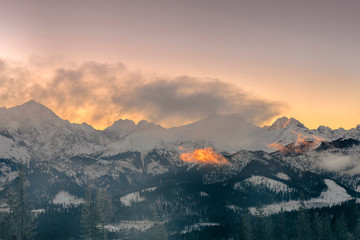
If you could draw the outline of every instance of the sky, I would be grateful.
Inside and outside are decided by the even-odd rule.
[[[360,124],[360,13],[360,1],[305,0],[299,1],[271,0],[266,1],[218,0],[142,0],[75,0],[71,1],[27,0],[10,1],[0,0],[0,106],[11,107],[33,99],[49,107],[61,117],[77,123],[86,122],[101,130],[121,118],[129,118],[137,121],[144,119],[170,127],[188,123],[216,113],[241,115],[250,122],[262,126],[281,116],[294,117],[311,129],[323,125],[335,128],[341,127],[348,129]]]

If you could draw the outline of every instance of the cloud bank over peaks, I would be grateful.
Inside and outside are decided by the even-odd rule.
[[[197,78],[185,75],[176,77],[166,77],[129,70],[123,63],[112,64],[89,61],[77,65],[73,64],[43,70],[48,74],[41,74],[39,67],[30,61],[26,64],[19,63],[4,59],[0,59],[0,102],[2,106],[11,106],[23,103],[30,99],[34,99],[39,102],[46,105],[60,116],[73,122],[87,122],[98,128],[104,128],[111,125],[115,120],[128,118],[137,121],[144,119],[161,124],[168,127],[194,121],[215,114],[238,114],[248,121],[257,124],[270,119],[279,114],[283,104],[263,100],[251,95],[235,85],[215,79],[203,78]]]

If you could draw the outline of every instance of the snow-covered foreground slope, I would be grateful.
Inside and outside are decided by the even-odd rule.
[[[318,198],[313,198],[304,202],[306,208],[317,208],[336,205],[342,203],[351,199],[353,199],[346,191],[345,189],[341,187],[332,180],[328,179],[324,179],[328,189],[322,193]],[[285,211],[290,211],[299,209],[300,205],[300,201],[289,201],[275,204],[267,205],[263,208],[265,214],[268,215],[278,213],[282,210]],[[255,214],[256,209],[253,207],[249,209],[252,214]]]

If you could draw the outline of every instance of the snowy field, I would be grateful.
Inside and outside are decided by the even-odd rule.
[[[208,223],[204,222],[202,223],[198,223],[191,225],[185,227],[184,230],[181,231],[182,234],[185,234],[193,231],[198,230],[205,227],[214,226],[218,226],[221,224],[217,223]]]
[[[347,193],[345,189],[340,186],[333,181],[329,179],[325,179],[325,184],[327,185],[328,189],[322,193],[318,198],[313,198],[309,200],[304,202],[307,208],[318,208],[328,206],[332,206],[340,204],[353,198]],[[283,208],[283,211],[290,211],[299,209],[299,201],[288,201],[290,202],[285,202],[274,204],[263,206],[264,214],[269,215],[279,213]],[[248,208],[253,215],[255,212],[255,207],[251,207],[253,208]]]
[[[116,232],[134,230],[145,231],[152,227],[154,224],[154,222],[148,220],[138,221],[133,221],[127,220],[129,221],[122,221],[116,224],[111,224],[105,225],[105,228],[110,231],[112,232]]]
[[[84,199],[80,198],[78,198],[65,191],[60,191],[54,198],[52,202],[54,203],[52,204],[59,204],[67,206],[72,205],[78,205],[84,202]]]

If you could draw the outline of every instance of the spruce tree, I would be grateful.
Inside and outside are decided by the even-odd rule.
[[[100,189],[97,193],[95,199],[96,214],[97,222],[100,226],[101,235],[100,238],[101,239],[105,240],[106,238],[107,232],[105,228],[105,224],[108,223],[112,216],[113,212],[113,208],[111,199],[106,193],[104,189]]]
[[[273,230],[273,226],[272,221],[270,217],[266,217],[264,221],[264,238],[262,239],[267,240],[272,240],[274,239]]]
[[[167,230],[163,223],[160,221],[160,217],[158,215],[156,211],[154,211],[153,216],[154,225],[150,228],[151,238],[153,240],[166,240],[168,239],[168,235]]]
[[[352,209],[352,215],[353,215],[351,220],[353,227],[352,231],[353,233],[353,238],[356,240],[360,240],[360,215],[358,206],[355,202]]]
[[[321,218],[321,226],[323,233],[323,237],[322,235],[321,240],[332,240],[333,238],[333,236],[331,228],[331,219],[327,213],[325,213]]]
[[[90,185],[86,188],[85,193],[85,201],[81,209],[81,238],[85,240],[99,240],[101,235],[99,227],[97,226],[98,222],[98,218],[95,206],[95,203],[92,196],[92,192],[93,190],[92,185]]]
[[[3,235],[6,235],[6,239],[28,240],[33,238],[34,234],[35,225],[34,221],[34,217],[32,216],[30,208],[28,204],[28,199],[26,189],[28,183],[25,176],[25,172],[24,168],[21,164],[19,167],[18,176],[12,186],[8,181],[7,183],[6,192],[6,196],[7,204],[9,211],[5,217],[5,221],[6,229]]]
[[[311,230],[309,217],[304,201],[304,196],[302,192],[301,194],[301,199],[299,203],[299,211],[296,218],[295,225],[296,239],[301,240],[306,240],[310,239],[311,235]]]
[[[256,207],[255,212],[255,221],[256,219],[255,226],[255,234],[254,234],[256,239],[271,240],[273,239],[273,232],[272,223],[270,217],[266,217],[265,213],[261,204],[260,204]]]
[[[19,169],[19,175],[17,179],[16,192],[17,196],[15,206],[14,213],[17,225],[18,225],[18,239],[22,240],[27,239],[31,239],[33,236],[33,231],[35,227],[34,223],[33,222],[33,217],[31,214],[31,212],[27,202],[27,196],[26,187],[27,181],[25,177],[24,167],[21,165]]]
[[[312,218],[311,226],[312,232],[312,239],[315,240],[320,240],[322,239],[324,234],[323,231],[321,220],[322,220],[318,213],[316,212],[315,212]]]
[[[341,214],[339,218],[335,220],[334,230],[337,240],[347,240],[348,238],[348,233],[345,218],[345,216],[343,212],[341,212]]]
[[[5,219],[4,215],[6,215],[2,212],[0,212],[0,239],[6,239],[6,235],[5,235],[6,233],[5,228],[6,230],[5,220],[3,219]]]
[[[282,240],[286,240],[287,238],[285,224],[286,224],[286,220],[285,215],[282,207],[281,210],[277,218],[277,220],[275,230],[275,236],[277,236],[277,239]]]
[[[17,236],[18,234],[18,225],[16,224],[15,211],[17,201],[16,198],[16,194],[14,189],[7,180],[5,191],[6,201],[8,208],[8,212],[4,217],[4,224],[3,224],[5,228],[4,231],[4,239],[10,239]]]
[[[111,199],[106,193],[103,189],[98,190],[94,200],[93,193],[94,189],[92,184],[89,184],[85,191],[85,201],[81,209],[81,238],[87,240],[97,240],[106,239],[107,235],[107,232],[105,228],[105,224],[109,222],[112,216],[113,212],[113,208]]]
[[[243,214],[240,221],[240,224],[238,232],[238,240],[252,240],[253,238],[252,228],[251,224],[251,220],[249,210],[246,210]]]

